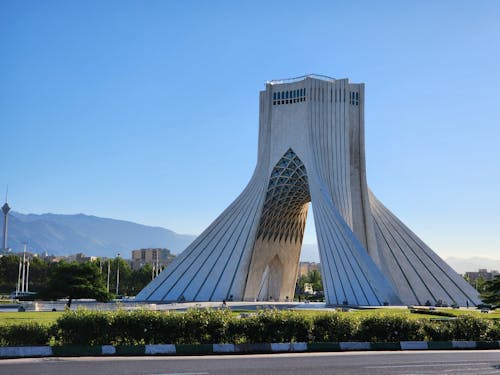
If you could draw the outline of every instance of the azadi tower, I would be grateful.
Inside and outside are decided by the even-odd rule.
[[[395,304],[422,305],[429,301],[472,306],[480,303],[477,292],[378,200],[367,186],[365,166],[364,131],[364,84],[354,84],[345,79],[338,80],[320,76],[305,76],[300,78],[267,82],[264,91],[260,92],[258,161],[251,180],[238,198],[168,267],[136,296],[136,300],[161,301],[284,300],[293,298],[299,260],[309,203],[312,203],[326,300],[327,304],[372,305]]]

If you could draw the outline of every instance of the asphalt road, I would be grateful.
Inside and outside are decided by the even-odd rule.
[[[113,374],[170,375],[255,374],[259,375],[274,374],[305,374],[309,375],[330,374],[368,374],[372,375],[387,374],[500,374],[500,350],[479,351],[437,351],[415,352],[362,352],[286,354],[209,356],[191,357],[107,357],[15,359],[0,360],[0,374],[5,375],[47,374],[54,375],[66,374],[73,375],[102,375]]]

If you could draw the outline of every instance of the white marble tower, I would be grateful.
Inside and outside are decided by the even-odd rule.
[[[326,299],[329,304],[371,305],[394,304],[423,304],[427,301],[473,305],[479,303],[477,292],[376,199],[367,186],[365,168],[364,141],[364,84],[351,84],[346,78],[338,80],[321,76],[306,76],[300,78],[267,82],[265,90],[260,93],[260,112],[258,162],[250,182],[238,198],[165,270],[136,296],[137,300],[158,301],[220,301],[224,299],[243,300],[284,300],[293,298],[301,246],[309,203],[312,202]]]

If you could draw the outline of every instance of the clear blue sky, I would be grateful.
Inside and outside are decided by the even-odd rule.
[[[229,1],[0,1],[0,128],[1,132],[0,191],[9,185],[9,201],[14,210],[25,213],[84,213],[167,227],[181,233],[199,234],[245,187],[256,163],[258,120],[258,91],[263,89],[266,80],[316,73],[366,83],[366,143],[369,186],[383,202],[442,256],[487,256],[500,259],[500,145],[500,2],[496,1]],[[316,242],[312,223],[307,230],[305,243]]]

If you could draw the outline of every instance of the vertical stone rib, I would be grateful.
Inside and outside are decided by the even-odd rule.
[[[397,259],[412,257],[411,265],[413,270],[419,277],[427,292],[419,291],[414,291],[420,304],[428,300],[433,303],[440,299],[447,303],[456,303],[465,305],[467,300],[472,305],[480,303],[476,291],[460,276],[455,272],[397,218],[370,192],[370,199],[375,222],[383,224],[394,239],[394,244],[387,243],[386,247],[380,246],[380,255],[385,263],[390,262],[390,258]],[[408,269],[392,269],[386,269],[392,279],[399,280],[402,276],[407,277]],[[401,256],[394,253],[395,247],[401,249]],[[412,282],[409,289],[414,290],[415,286]],[[411,300],[402,297],[404,302],[410,302]],[[399,292],[404,294],[404,289]]]
[[[318,234],[319,245],[322,262],[328,261],[322,269],[324,273],[323,279],[334,288],[336,296],[336,303],[342,303],[345,299],[352,304],[380,304],[384,301],[393,303],[398,300],[391,286],[385,279],[361,245],[357,243],[354,235],[339,213],[335,209],[332,202],[328,203],[328,199],[322,191],[320,185],[316,186],[316,182],[311,182],[311,188],[313,207]]]
[[[212,252],[219,249],[218,245],[231,226],[241,217],[242,207],[247,207],[255,199],[253,193],[259,184],[252,184],[247,194],[234,206],[230,206],[231,210],[225,215],[227,219],[211,231],[204,242],[199,245],[197,255],[189,257],[191,263],[185,264],[183,268],[177,267],[168,276],[163,283],[162,289],[163,295],[158,300],[176,300],[181,296],[185,297],[184,294],[188,287],[193,288],[194,286],[191,282],[193,278],[197,276],[199,272],[199,268],[204,266],[205,260],[208,259]],[[185,274],[188,269],[189,274]]]
[[[145,299],[158,301],[161,300],[158,296],[155,300],[153,296],[159,288],[163,288],[163,284],[168,281],[169,278],[186,262],[192,261],[197,258],[204,248],[203,244],[204,244],[215,229],[220,227],[231,221],[232,215],[227,215],[232,212],[232,208],[236,205],[238,205],[241,199],[246,194],[243,192],[236,200],[236,201],[225,210],[195,241],[184,250],[182,254],[175,259],[162,273],[143,289],[136,297],[138,299]]]
[[[187,299],[191,299],[195,300],[199,297],[209,295],[209,300],[210,300],[219,283],[213,282],[208,282],[209,277],[217,275],[214,271],[217,264],[223,255],[226,255],[223,259],[224,264],[220,264],[218,269],[226,269],[229,261],[232,259],[233,253],[238,251],[232,245],[248,222],[254,220],[259,202],[255,200],[249,199],[242,208],[242,212],[249,212],[249,214],[244,216],[240,215],[237,220],[233,220],[235,225],[228,228],[226,233],[215,246],[218,251],[219,255],[216,256],[213,251],[208,254],[205,261],[202,262],[203,266],[199,268],[199,272],[191,280],[189,284],[190,288],[197,284],[193,285],[195,277],[197,279],[204,278],[200,280],[198,289],[194,292],[194,296],[190,296],[186,286],[184,293]],[[259,195],[260,189],[257,189],[256,194],[252,194],[254,197]],[[206,291],[200,295],[200,293],[203,287],[206,287]],[[225,237],[229,235],[229,239]],[[213,257],[214,261],[210,261]],[[222,272],[218,277],[222,276]]]

